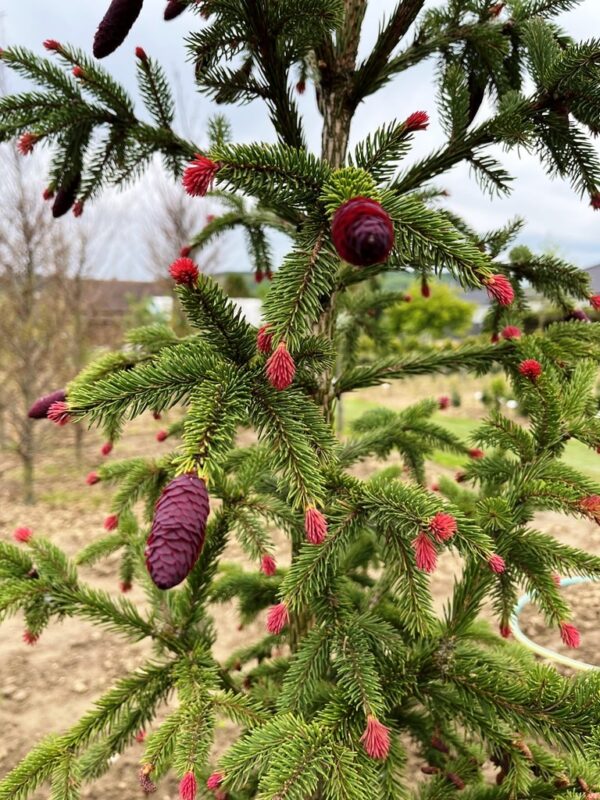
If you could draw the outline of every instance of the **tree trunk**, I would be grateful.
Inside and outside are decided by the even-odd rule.
[[[85,365],[86,357],[86,328],[83,316],[83,271],[85,264],[85,256],[87,243],[84,239],[81,244],[80,264],[77,272],[72,280],[73,287],[71,301],[71,308],[73,315],[73,329],[74,337],[73,365],[75,374],[79,374]],[[83,425],[77,423],[74,427],[74,444],[76,464],[80,468],[83,455],[84,431]]]
[[[32,426],[25,423],[20,444],[20,453],[22,468],[23,502],[27,505],[35,505],[34,478],[34,472],[35,468],[34,461],[34,453],[35,449],[34,442],[34,436]]]
[[[332,47],[322,54],[326,60],[321,65],[322,79],[318,101],[320,111],[323,117],[322,140],[322,158],[337,170],[345,164],[353,114],[350,103],[351,85],[345,78],[355,66],[360,30],[367,0],[346,0],[346,15],[336,52]],[[336,424],[336,406],[334,377],[337,373],[337,366],[322,373],[315,399],[322,409],[325,419],[334,428]],[[334,342],[336,322],[336,295],[334,292],[315,327],[315,334]],[[311,626],[311,618],[306,615],[296,615],[290,626],[290,647],[294,651]],[[294,543],[292,550],[292,560],[296,558],[300,543]],[[317,793],[316,798],[322,797]]]
[[[331,92],[327,92],[322,105],[323,117],[324,118],[322,136],[322,158],[335,168],[340,168],[345,162],[348,146],[352,115],[347,105],[347,96],[345,88],[334,88]]]
[[[81,467],[83,455],[84,434],[84,430],[82,424],[76,424],[73,426],[74,430],[74,444],[76,464],[78,468]]]
[[[6,449],[7,444],[6,421],[6,408],[3,404],[0,407],[0,450]]]
[[[350,78],[355,68],[361,27],[366,7],[366,0],[345,0],[345,17],[337,38],[335,47],[327,48],[320,55],[320,63],[322,79],[319,98],[319,108],[323,117],[322,140],[322,158],[335,169],[341,168],[346,162],[351,126],[354,110],[352,103],[352,83]],[[324,372],[321,379],[317,400],[322,407],[325,418],[333,427],[336,423],[336,412],[340,404],[336,403],[333,378],[338,373],[335,367],[333,372]],[[334,293],[316,328],[316,333],[334,341],[336,322],[336,294]]]

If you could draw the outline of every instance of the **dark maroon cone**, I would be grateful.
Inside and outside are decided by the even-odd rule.
[[[143,0],[112,0],[108,10],[100,23],[94,38],[93,53],[96,58],[104,58],[113,52],[122,44],[140,13],[143,5]]]
[[[569,314],[568,319],[576,320],[582,322],[589,322],[591,321],[589,317],[583,310],[579,309],[572,309]]]
[[[169,0],[165,9],[164,13],[164,17],[165,21],[169,21],[179,16],[187,8],[187,4],[181,0]]]
[[[58,189],[56,193],[52,209],[53,218],[58,218],[67,213],[74,204],[81,181],[81,173],[77,173],[68,184]]]
[[[66,393],[64,389],[61,389],[40,398],[32,405],[28,412],[28,417],[32,419],[42,419],[47,418],[47,413],[51,405],[55,402],[64,402],[66,399]]]
[[[342,259],[355,266],[368,266],[380,263],[387,259],[393,247],[394,241],[394,229],[392,221],[388,213],[377,201],[364,197],[355,197],[342,204],[336,211],[333,217],[331,227],[333,244]]]
[[[158,588],[165,590],[173,587],[182,582],[188,575],[199,557],[203,546],[207,519],[209,512],[209,498],[205,483],[194,473],[188,473],[172,480],[164,489],[156,505],[152,528],[145,549],[146,564],[151,578]]]

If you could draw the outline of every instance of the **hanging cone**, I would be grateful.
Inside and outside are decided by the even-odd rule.
[[[94,56],[99,59],[107,56],[113,52],[122,44],[140,13],[143,5],[143,0],[112,0],[110,5],[95,34],[93,49]]]
[[[28,417],[32,419],[43,419],[47,418],[49,408],[56,402],[64,402],[66,399],[66,392],[64,389],[60,389],[53,392],[53,393],[40,397],[31,407],[28,412]]]
[[[209,513],[209,498],[205,483],[195,473],[188,473],[173,479],[164,489],[156,505],[152,529],[146,545],[145,554],[147,567],[151,577],[158,588],[167,590],[180,583],[186,578],[200,555],[204,541],[207,517]]]
[[[81,181],[81,173],[76,173],[69,181],[59,188],[56,193],[52,209],[53,218],[58,218],[64,216],[71,208],[75,202],[76,197]]]
[[[179,16],[187,8],[187,4],[181,0],[169,0],[165,9],[164,14],[164,20],[169,21]]]

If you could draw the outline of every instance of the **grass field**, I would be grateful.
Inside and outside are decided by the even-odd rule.
[[[600,455],[579,442],[573,441],[567,445],[564,457],[565,463],[580,470],[593,479],[600,483]],[[467,443],[473,443],[473,437],[474,433],[481,422],[481,418],[468,417],[438,413],[433,418],[436,423],[442,425]],[[381,402],[376,402],[357,394],[344,401],[344,411],[345,433],[349,431],[351,423],[365,412],[371,409],[376,408],[385,403],[385,397],[381,397]],[[452,469],[458,468],[464,463],[465,459],[452,453],[436,451],[433,458],[434,462],[440,466]]]

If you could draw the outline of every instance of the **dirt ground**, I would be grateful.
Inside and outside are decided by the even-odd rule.
[[[575,650],[563,644],[558,629],[548,627],[539,611],[532,605],[528,605],[521,616],[521,626],[524,633],[533,641],[542,646],[569,658],[595,666],[600,667],[600,583],[585,583],[564,587],[562,591],[572,610],[572,617],[582,634],[580,646]],[[573,672],[568,667],[560,668],[567,672]]]
[[[66,730],[120,676],[141,664],[150,650],[145,643],[132,645],[81,620],[67,620],[49,627],[34,648],[22,642],[23,620],[17,616],[0,625],[0,777],[4,776],[44,734]],[[110,492],[100,484],[92,487],[85,486],[84,476],[103,461],[100,451],[101,439],[95,434],[86,434],[83,461],[76,467],[70,432],[52,430],[39,467],[38,502],[33,508],[20,505],[18,475],[14,461],[7,453],[0,456],[0,538],[7,540],[17,526],[30,526],[37,534],[46,536],[73,555],[94,537],[103,535],[102,523],[109,509]],[[117,757],[109,773],[94,784],[86,786],[82,796],[96,800],[107,797],[116,800],[140,796],[136,775],[143,747],[135,743],[122,757]],[[563,543],[582,544],[590,551],[600,553],[600,529],[596,525],[573,521],[549,512],[539,516],[539,527],[556,535]],[[110,458],[160,453],[168,444],[159,445],[154,435],[165,423],[146,418],[135,422]],[[264,623],[262,619],[240,632],[233,606],[218,609],[220,622],[217,657],[261,635]],[[432,382],[417,380],[406,386],[366,391],[363,397],[398,408],[432,392]],[[440,611],[452,588],[453,579],[460,565],[458,559],[447,552],[432,579],[433,592]],[[82,577],[97,587],[118,594],[117,558],[110,558],[82,572]],[[465,416],[480,415],[483,411],[467,385],[461,409],[447,411]],[[165,800],[177,797],[175,780],[163,780],[155,797]],[[217,751],[222,750],[232,733],[225,725],[217,730]],[[242,558],[235,543],[226,555],[231,559]],[[437,479],[445,469],[432,465],[431,480]],[[129,597],[141,603],[143,594],[134,587]],[[598,611],[590,608],[591,623],[595,627]],[[362,469],[367,475],[376,465],[367,463]],[[47,791],[39,791],[35,798],[47,797]],[[416,770],[418,766],[413,758],[409,769]],[[450,394],[453,385],[438,393]]]

